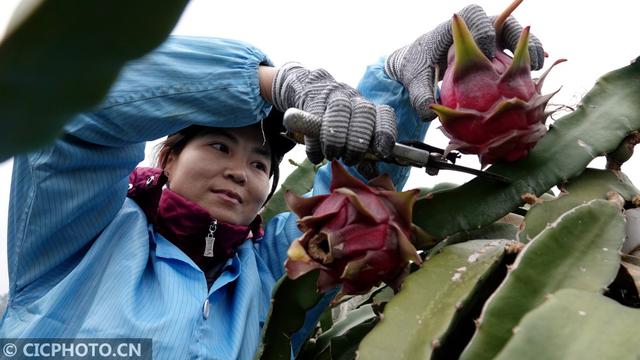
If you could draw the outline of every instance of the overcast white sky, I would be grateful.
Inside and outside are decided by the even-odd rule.
[[[288,0],[261,1],[243,0],[221,2],[202,0],[192,0],[173,33],[180,34],[232,38],[247,41],[264,50],[276,64],[297,60],[309,68],[322,67],[328,70],[339,80],[355,86],[367,65],[376,61],[380,57],[410,42],[471,2],[456,0],[442,1],[379,0],[359,1],[330,0],[310,2]],[[551,102],[575,105],[601,75],[609,71],[626,65],[640,54],[637,21],[639,3],[634,1],[612,0],[601,2],[542,0],[526,0],[514,14],[523,25],[531,25],[531,31],[541,39],[550,58],[547,64],[558,58],[568,58],[568,62],[558,66],[547,79],[543,93],[563,88]],[[11,172],[11,160],[0,164],[0,294],[8,291],[6,243],[7,211]],[[441,182],[463,183],[471,178],[465,175],[444,171],[436,177],[428,176],[418,169],[413,169],[407,188],[429,186]],[[0,5],[0,38],[12,12],[20,0],[1,0]],[[446,147],[447,140],[437,128],[438,124],[434,122],[425,139],[434,146]],[[636,155],[623,169],[640,187],[640,155]],[[490,14],[498,14],[511,0],[476,1]],[[458,164],[479,168],[476,156],[466,155]],[[299,147],[290,153],[292,158],[299,161],[304,158],[304,151]],[[591,166],[602,167],[604,162],[596,159]]]

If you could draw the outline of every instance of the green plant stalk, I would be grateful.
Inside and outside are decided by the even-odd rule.
[[[96,105],[106,94],[124,64],[128,61],[143,55],[163,42],[174,27],[189,0],[170,0],[160,3],[150,0],[129,1],[125,0],[96,1],[74,0],[44,0],[40,1],[26,1],[21,4],[24,13],[20,21],[14,19],[11,27],[0,45],[0,105],[3,122],[0,138],[0,161],[20,152],[32,149],[50,141],[60,134],[63,125],[75,114]],[[34,7],[26,11],[28,5]]]
[[[453,244],[471,240],[490,239],[498,239],[515,240],[517,231],[517,227],[511,224],[505,223],[492,223],[480,229],[475,229],[461,232],[448,236],[444,241],[449,244]]]
[[[353,327],[343,334],[335,337],[331,341],[331,360],[352,360],[357,358],[357,349],[361,341],[378,323],[379,319],[376,317],[368,320]]]
[[[517,227],[513,225],[505,223],[493,223],[476,230],[463,231],[446,237],[428,250],[427,255],[427,260],[441,251],[446,247],[451,245],[471,240],[492,239],[497,239],[514,240],[518,231]]]
[[[316,286],[318,271],[312,271],[294,280],[289,279],[286,275],[281,278],[274,288],[269,312],[262,335],[262,342],[254,358],[262,360],[290,359],[291,351],[291,337],[304,326],[305,314],[318,303],[323,295],[317,293]]]
[[[429,358],[436,346],[444,340],[447,333],[456,323],[474,297],[474,293],[482,289],[482,281],[491,273],[497,270],[505,253],[505,246],[510,242],[498,240],[476,240],[447,247],[424,263],[422,268],[407,277],[400,292],[386,305],[382,319],[376,327],[362,341],[358,350],[359,359],[402,359]]]
[[[367,328],[369,328],[373,319],[377,322],[377,316],[373,310],[372,305],[365,305],[361,307],[350,311],[345,319],[334,324],[332,328],[325,332],[316,339],[315,352],[320,353],[328,350],[334,353],[338,349],[333,349],[334,345],[338,338],[350,337],[347,335],[353,330],[363,325]],[[357,343],[355,343],[353,349],[357,348]]]
[[[329,309],[325,309],[325,310],[320,317],[319,322],[321,331],[326,331],[330,329],[333,325],[332,310],[331,308],[327,308]]]
[[[426,196],[430,196],[430,194],[432,194],[443,191],[453,189],[459,186],[459,184],[452,183],[446,182],[442,182],[444,183],[439,183],[433,186],[434,187],[426,188],[428,187],[419,188],[420,192],[418,198],[422,198]]]
[[[526,193],[540,195],[555,185],[579,175],[592,159],[615,150],[626,136],[633,131],[640,128],[640,63],[636,60],[633,64],[606,74],[582,100],[582,104],[577,110],[555,122],[552,127],[525,159],[512,163],[496,164],[487,170],[513,179],[510,184],[504,185],[487,179],[477,178],[452,190],[435,193],[432,198],[419,199],[414,206],[414,222],[428,233],[439,239],[458,232],[478,228],[495,221],[515,209],[522,204],[521,196]]]
[[[586,204],[580,205],[565,213],[553,222],[530,242],[519,256],[505,280],[486,304],[479,320],[477,331],[462,355],[460,359],[493,359],[504,347],[513,335],[514,329],[525,315],[542,303],[547,295],[564,288],[571,288],[600,293],[616,276],[620,263],[619,251],[625,236],[624,220],[619,207],[605,200],[593,200]]]
[[[301,163],[292,163],[298,167],[286,178],[286,179],[281,185],[279,190],[275,192],[272,197],[262,210],[261,213],[264,223],[266,223],[277,214],[284,212],[289,211],[284,200],[284,193],[288,190],[292,191],[297,194],[302,195],[308,192],[312,189],[314,178],[320,165],[314,165],[307,158]]]
[[[629,201],[640,192],[623,173],[606,170],[590,169],[588,168],[578,177],[572,180],[563,187],[564,193],[557,199],[534,205],[529,211],[524,221],[524,227],[518,234],[519,241],[525,243],[544,230],[548,223],[570,209],[593,199],[607,199],[607,193],[612,191],[621,195],[625,200]]]
[[[518,327],[512,339],[496,358],[496,360],[581,359],[640,359],[640,333],[635,330],[640,322],[640,311],[623,306],[601,295],[586,291],[571,289],[563,289],[552,295],[540,306],[526,315]]]

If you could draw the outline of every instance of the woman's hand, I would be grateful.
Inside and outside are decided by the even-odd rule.
[[[437,66],[440,77],[446,69],[448,52],[453,43],[451,28],[451,20],[442,23],[429,32],[421,36],[411,44],[395,51],[386,59],[385,70],[388,76],[402,83],[409,93],[412,105],[416,110],[420,118],[425,121],[432,121],[437,115],[430,109],[430,105],[435,103],[435,89],[437,81],[435,72]],[[496,34],[493,25],[494,17],[488,17],[483,9],[477,5],[469,5],[458,12],[469,28],[476,42],[482,51],[487,57],[492,58],[496,43]],[[499,41],[507,49],[514,50],[523,27],[513,17],[509,17],[505,23]],[[532,70],[537,70],[542,68],[544,61],[544,51],[540,42],[535,36],[531,35],[529,41],[529,48]]]
[[[325,158],[329,160],[340,158],[348,165],[353,165],[359,162],[370,149],[383,158],[388,156],[396,142],[397,134],[395,113],[391,107],[372,103],[363,98],[357,90],[343,83],[338,83],[325,69],[308,70],[296,63],[288,63],[275,71],[270,92],[265,89],[261,91],[266,100],[270,100],[277,109],[284,112],[289,108],[295,107],[304,110],[322,118],[322,123],[319,138],[305,137],[307,156],[314,163],[319,163]],[[268,76],[263,68],[263,81]]]

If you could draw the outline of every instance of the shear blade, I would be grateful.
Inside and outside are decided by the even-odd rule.
[[[475,169],[463,166],[440,161],[432,161],[429,166],[444,170],[451,170],[468,173],[474,175],[506,184],[511,183],[510,179],[504,176],[490,172]]]

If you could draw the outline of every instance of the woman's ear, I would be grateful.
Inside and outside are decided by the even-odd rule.
[[[162,159],[160,165],[168,179],[168,182],[171,182],[171,175],[175,167],[175,163],[177,158],[173,152],[168,149],[163,149],[160,155],[160,159]]]

